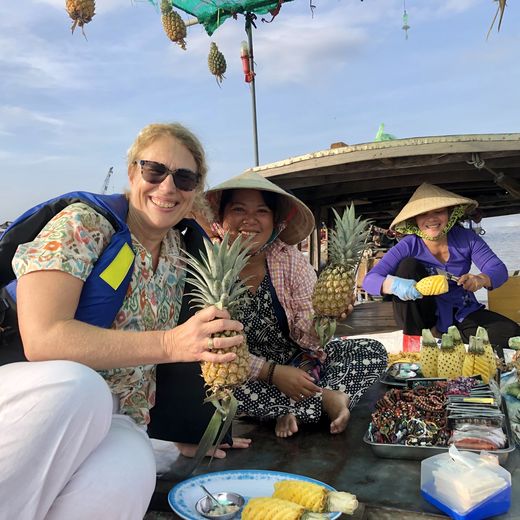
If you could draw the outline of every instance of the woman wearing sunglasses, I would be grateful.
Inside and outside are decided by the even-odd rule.
[[[156,466],[146,429],[155,397],[155,367],[162,363],[210,361],[228,362],[236,356],[225,349],[240,343],[241,336],[209,340],[213,334],[226,330],[242,331],[242,325],[214,307],[205,309],[178,325],[185,275],[178,259],[182,249],[190,249],[181,222],[200,203],[207,170],[204,152],[198,139],[180,124],[153,124],[143,128],[128,152],[128,175],[130,190],[120,201],[126,209],[117,231],[109,212],[103,211],[104,199],[94,197],[65,206],[43,228],[33,240],[19,245],[12,263],[18,281],[17,306],[19,325],[25,353],[30,362],[11,363],[0,367],[0,509],[2,518],[33,519],[142,519],[155,486]],[[95,325],[107,319],[103,291],[115,291],[123,289],[121,305],[103,326]],[[123,239],[107,260],[106,253],[116,242],[116,237],[128,230],[128,240]],[[223,350],[221,354],[209,353],[209,346]]]

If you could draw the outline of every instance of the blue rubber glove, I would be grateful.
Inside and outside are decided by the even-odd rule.
[[[417,299],[422,298],[423,295],[416,289],[416,281],[412,279],[406,279],[398,277],[393,277],[391,288],[391,292],[400,299],[404,301],[416,300]]]

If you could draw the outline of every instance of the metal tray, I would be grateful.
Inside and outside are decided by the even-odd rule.
[[[363,441],[370,446],[374,454],[381,458],[413,460],[422,460],[429,457],[443,453],[448,452],[448,447],[426,446],[412,446],[396,444],[376,443],[369,440],[368,433],[368,429],[363,437]],[[500,406],[505,416],[505,430],[507,441],[506,447],[498,450],[489,451],[487,452],[497,456],[500,464],[503,465],[508,460],[509,454],[515,450],[515,443],[511,428],[507,408],[503,399]],[[459,448],[460,451],[472,451],[479,454],[481,450],[472,450]]]

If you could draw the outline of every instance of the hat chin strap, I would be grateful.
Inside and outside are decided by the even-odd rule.
[[[464,215],[466,210],[466,205],[462,204],[454,207],[449,218],[448,222],[441,232],[436,236],[433,237],[421,231],[417,226],[415,222],[406,221],[403,226],[396,227],[396,230],[404,234],[414,234],[426,240],[433,241],[437,241],[444,237]]]

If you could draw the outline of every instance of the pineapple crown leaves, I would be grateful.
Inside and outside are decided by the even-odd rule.
[[[221,243],[213,243],[207,239],[204,241],[205,253],[201,252],[200,260],[186,252],[186,271],[190,274],[189,279],[195,288],[189,295],[193,296],[192,305],[202,308],[212,305],[228,309],[231,315],[247,300],[246,293],[248,289],[244,280],[239,279],[239,274],[247,264],[253,237],[243,240],[239,235],[233,243],[229,245],[229,234],[226,232]]]
[[[430,329],[422,329],[422,345],[430,347],[430,346],[435,347],[437,347],[437,343]]]
[[[167,15],[172,12],[173,8],[170,0],[163,0],[161,1],[161,5],[160,7],[162,15]]]
[[[489,343],[489,338],[487,330],[483,327],[479,326],[476,331],[475,337],[476,336],[477,338],[481,338],[484,344]]]
[[[460,332],[456,326],[453,325],[448,328],[448,334],[453,338],[453,342],[455,343],[459,343],[463,342],[461,337]]]
[[[454,348],[453,339],[449,334],[444,334],[442,335],[441,346],[441,350],[451,350]]]
[[[469,341],[468,352],[472,354],[480,355],[484,353],[484,348],[482,338],[481,338],[474,336],[470,336]]]
[[[370,221],[355,216],[355,208],[353,203],[345,208],[342,216],[333,208],[333,212],[335,220],[335,228],[330,232],[328,248],[331,259],[331,263],[356,267],[362,256],[364,249],[367,247],[370,234]]]

